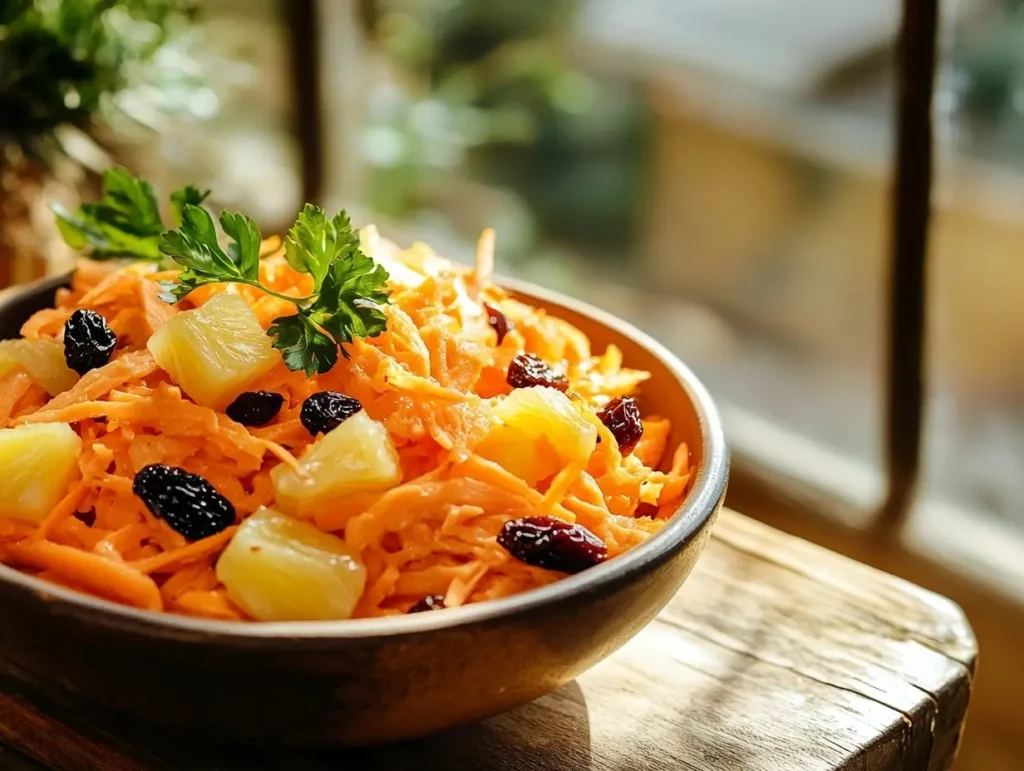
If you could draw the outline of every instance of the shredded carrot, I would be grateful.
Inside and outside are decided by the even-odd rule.
[[[217,584],[217,579],[209,559],[179,568],[161,584],[160,590],[166,604],[173,605],[174,601],[184,592],[193,590],[206,591],[216,588]]]
[[[31,565],[50,570],[83,589],[133,606],[149,610],[163,610],[163,604],[159,589],[153,581],[141,573],[102,556],[44,540],[29,539],[7,547],[8,554]]]
[[[94,400],[132,381],[139,381],[158,370],[156,362],[147,350],[130,353],[126,353],[105,366],[91,371],[84,376],[69,390],[53,398],[46,406],[46,412],[53,412],[81,402]]]
[[[0,425],[6,425],[20,400],[29,392],[33,385],[33,381],[27,372],[20,368],[15,368],[0,377]]]
[[[17,541],[29,536],[35,531],[35,527],[30,524],[16,520],[0,517],[0,542],[7,541]]]
[[[643,435],[640,441],[634,449],[634,456],[647,466],[655,469],[660,463],[668,442],[671,425],[670,421],[663,419],[649,419],[643,421]]]
[[[131,563],[131,566],[143,573],[152,573],[166,571],[173,567],[191,563],[217,553],[227,545],[237,528],[232,526],[216,534],[179,548],[165,551],[158,555]]]
[[[60,502],[54,507],[32,535],[32,539],[45,539],[53,527],[65,518],[73,515],[88,492],[88,487],[84,484],[80,483],[73,486]]]
[[[175,600],[174,607],[177,611],[192,615],[222,620],[237,621],[243,620],[244,616],[238,608],[233,605],[223,590],[197,591],[191,590],[183,593]]]
[[[265,427],[245,427],[222,412],[194,403],[145,348],[150,336],[177,316],[228,290],[246,300],[264,328],[295,306],[252,286],[212,284],[198,288],[175,307],[159,300],[157,281],[174,276],[143,265],[123,267],[80,260],[70,288],[58,291],[54,308],[39,311],[22,326],[23,337],[60,339],[71,312],[84,307],[101,314],[120,341],[112,359],[52,398],[17,366],[0,376],[0,427],[59,422],[71,425],[83,441],[76,477],[39,525],[0,518],[0,559],[60,584],[140,608],[218,619],[249,620],[217,577],[216,562],[246,518],[262,506],[289,509],[275,497],[274,469],[284,465],[311,483],[302,459],[316,441],[299,419],[304,399],[321,390],[339,391],[358,399],[369,417],[385,426],[398,458],[402,481],[388,489],[363,491],[286,511],[338,536],[365,567],[367,582],[354,616],[402,614],[427,595],[440,595],[450,607],[511,595],[558,580],[562,574],[518,561],[496,541],[509,519],[547,514],[578,524],[603,540],[612,559],[656,532],[686,494],[692,476],[687,446],[671,451],[672,425],[665,418],[645,417],[642,440],[625,456],[596,412],[613,397],[635,395],[643,408],[642,385],[649,373],[624,367],[622,351],[613,345],[595,353],[587,336],[565,321],[508,295],[493,283],[494,233],[487,229],[479,239],[474,269],[457,267],[420,244],[404,250],[368,231],[364,244],[391,273],[387,331],[376,337],[353,340],[330,371],[311,377],[287,369],[282,361],[241,390],[267,390],[284,396],[279,415]],[[597,441],[589,455],[563,454],[545,424],[516,461],[480,444],[500,427],[492,410],[512,389],[506,381],[509,363],[527,351],[567,374],[571,408],[596,428]],[[213,535],[190,543],[132,493],[135,474],[149,464],[171,464],[203,477],[235,508],[236,523]],[[288,266],[280,238],[261,246],[260,281],[284,298],[310,294],[311,279]],[[510,324],[500,343],[489,319],[496,309]],[[526,480],[514,470],[533,463]]]

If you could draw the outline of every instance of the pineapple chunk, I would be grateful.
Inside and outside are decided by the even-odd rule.
[[[481,455],[496,462],[531,485],[551,476],[572,463],[585,463],[596,448],[597,432],[595,425],[582,415],[579,408],[562,392],[552,388],[537,386],[514,390],[493,408],[492,417],[496,423],[475,450]]]
[[[26,370],[31,378],[48,392],[49,396],[55,396],[71,388],[78,381],[79,375],[68,367],[65,360],[63,342],[48,338],[26,339],[7,340],[0,342],[0,376],[19,366]]]
[[[215,572],[232,600],[254,618],[263,621],[349,619],[364,589],[365,573],[363,565],[353,557],[341,539],[321,531],[310,524],[291,518],[271,509],[262,508],[242,523],[218,561]]]
[[[36,525],[43,520],[66,493],[70,484],[79,475],[78,460],[82,442],[70,425],[63,423],[41,423],[0,430],[0,516]]]
[[[237,295],[223,293],[214,296],[200,308],[178,314],[170,320],[149,339],[148,347],[156,361],[188,396],[201,406],[224,408],[254,380],[264,374],[280,360],[280,354],[272,347],[271,340],[262,328],[250,307]]]
[[[382,424],[372,420],[364,411],[360,411],[326,434],[299,461],[299,465],[307,473],[305,478],[288,466],[278,466],[271,472],[277,503],[283,510],[292,513],[347,495],[386,490],[401,482],[401,470],[397,452],[387,430]]]

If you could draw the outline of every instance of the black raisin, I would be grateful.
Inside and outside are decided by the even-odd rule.
[[[226,414],[233,420],[246,426],[263,426],[269,423],[279,412],[284,402],[284,396],[277,393],[265,391],[251,391],[240,394],[226,409]]]
[[[64,349],[65,359],[68,367],[81,375],[107,364],[117,343],[117,337],[109,328],[103,316],[91,310],[80,309],[73,312],[64,326]]]
[[[414,605],[409,609],[408,613],[415,613],[442,609],[446,608],[443,595],[428,595]]]
[[[608,428],[616,440],[620,451],[624,456],[630,454],[639,442],[643,434],[643,426],[639,408],[634,400],[629,397],[619,397],[612,400],[601,410],[596,414],[602,423]]]
[[[361,403],[355,398],[333,391],[322,391],[311,395],[304,400],[300,412],[300,421],[310,434],[327,433],[335,428],[362,409]]]
[[[95,523],[96,519],[96,513],[94,508],[90,508],[89,510],[82,512],[75,512],[73,516],[88,527],[92,527]]]
[[[147,465],[139,471],[133,482],[133,491],[153,514],[163,519],[177,532],[190,540],[197,540],[215,535],[235,523],[235,510],[232,504],[223,496],[203,477],[192,474],[181,468],[159,464]]]
[[[564,392],[568,389],[568,380],[564,375],[554,370],[534,354],[522,353],[513,358],[509,366],[506,379],[507,383],[514,388],[523,388],[533,386],[540,386],[551,387]]]
[[[514,557],[529,565],[569,573],[577,573],[604,561],[607,556],[607,548],[599,538],[581,525],[569,523],[553,517],[539,516],[513,520],[506,522],[497,538],[498,543]]]
[[[499,310],[489,305],[484,304],[488,319],[489,324],[495,332],[497,337],[497,345],[500,346],[508,333],[514,326],[509,322],[504,314]]]

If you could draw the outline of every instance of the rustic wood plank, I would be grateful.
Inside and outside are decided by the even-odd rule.
[[[969,698],[976,653],[973,635],[958,607],[945,599],[730,512],[723,512],[706,552],[685,587],[658,619],[615,655],[560,691],[498,718],[410,742],[344,752],[313,752],[285,755],[194,747],[185,736],[168,737],[90,713],[90,722],[49,705],[28,706],[32,695],[7,674],[0,700],[0,739],[53,769],[149,771],[178,768],[235,770],[289,767],[303,771],[364,766],[403,770],[435,767],[519,771],[662,769],[760,771],[891,771],[943,771],[953,762]]]

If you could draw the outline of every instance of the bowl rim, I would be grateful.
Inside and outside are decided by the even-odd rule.
[[[145,627],[148,635],[176,637],[213,636],[233,638],[238,641],[345,639],[400,636],[465,626],[505,616],[513,616],[544,605],[552,604],[580,593],[596,592],[667,558],[703,528],[724,497],[729,473],[729,452],[719,411],[708,391],[688,366],[661,344],[631,324],[585,302],[523,281],[501,278],[496,282],[514,295],[535,299],[582,314],[640,345],[665,364],[691,400],[701,434],[702,458],[693,487],[664,527],[641,544],[610,561],[552,583],[515,595],[450,609],[443,612],[332,621],[241,622],[199,618],[142,610],[60,586],[0,564],[0,580],[45,602],[64,605],[66,611],[95,613],[95,622],[117,626]],[[0,292],[0,310],[26,296],[60,286],[68,281],[68,275],[42,279]]]

